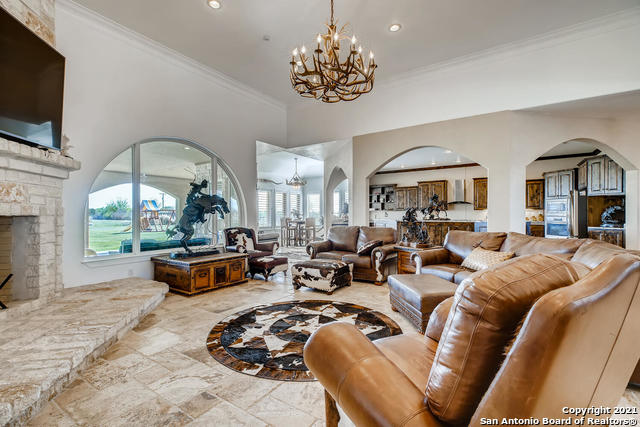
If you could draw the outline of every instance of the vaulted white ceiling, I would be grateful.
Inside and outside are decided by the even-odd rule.
[[[291,50],[303,42],[310,46],[316,34],[323,30],[329,11],[329,0],[221,0],[222,9],[212,10],[204,0],[74,0],[79,3],[121,24],[289,105],[315,101],[300,98],[292,90],[287,77]],[[389,80],[411,71],[501,45],[519,41],[593,19],[638,5],[637,0],[387,0],[335,0],[336,16],[341,23],[350,22],[353,31],[366,47],[374,50],[379,68],[376,76],[378,81]],[[390,23],[400,23],[403,29],[396,33],[388,32]]]

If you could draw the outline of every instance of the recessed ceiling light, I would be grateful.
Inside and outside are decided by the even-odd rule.
[[[449,149],[445,150],[445,153],[448,154],[452,153],[452,150],[447,150]]]
[[[216,9],[220,9],[221,7],[221,2],[217,0],[208,0],[208,3],[211,8]]]
[[[185,150],[190,150],[190,147],[184,147]]]
[[[435,160],[432,160],[431,165],[436,165],[437,164]]]
[[[405,167],[405,165],[403,164],[400,166],[403,170]]]
[[[392,32],[397,32],[403,27],[400,24],[396,23],[389,25],[389,31]]]
[[[456,163],[461,163],[461,160],[459,156],[456,160]]]

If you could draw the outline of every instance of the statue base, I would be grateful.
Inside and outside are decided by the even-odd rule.
[[[220,249],[214,248],[206,248],[208,249],[195,250],[191,253],[185,252],[173,252],[169,255],[171,259],[184,259],[200,257],[205,256],[216,255],[222,253]]]

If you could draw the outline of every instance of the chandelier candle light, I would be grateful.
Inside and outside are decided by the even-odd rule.
[[[294,49],[292,53],[290,77],[294,90],[304,97],[319,99],[327,103],[335,103],[341,101],[351,101],[372,90],[376,65],[373,52],[369,53],[368,63],[365,64],[362,54],[362,46],[357,44],[355,34],[351,37],[345,34],[346,25],[339,30],[334,19],[334,1],[331,0],[331,9],[330,22],[326,25],[328,30],[326,34],[318,34],[316,39],[317,47],[313,52],[308,52],[304,45],[299,48]],[[349,53],[343,63],[340,59],[341,40],[349,40]]]
[[[295,172],[291,179],[287,180],[286,179],[286,184],[295,188],[295,189],[299,189],[304,186],[305,186],[307,182],[298,174],[297,165],[298,158],[295,158]]]

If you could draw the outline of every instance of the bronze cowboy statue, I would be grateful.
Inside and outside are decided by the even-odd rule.
[[[216,195],[210,195],[202,192],[203,189],[208,187],[208,181],[204,180],[200,183],[190,183],[191,189],[187,196],[186,203],[183,213],[177,225],[168,229],[166,233],[169,238],[173,237],[180,231],[183,235],[180,240],[182,246],[190,257],[194,253],[188,246],[188,242],[195,233],[194,225],[197,223],[205,223],[207,219],[204,214],[211,214],[217,212],[220,218],[224,220],[224,215],[230,213],[227,203],[224,198]]]
[[[448,219],[447,214],[447,210],[448,206],[446,201],[442,200],[439,200],[439,196],[434,193],[429,202],[429,206],[425,208],[421,211],[425,218],[427,217],[431,220],[440,218],[440,213],[444,211],[445,218],[443,219]]]

